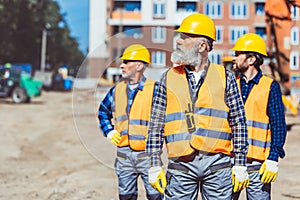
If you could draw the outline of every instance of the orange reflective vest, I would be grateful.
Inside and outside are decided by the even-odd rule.
[[[271,85],[273,81],[272,79],[265,76],[262,76],[258,84],[254,85],[245,103],[245,109],[247,121],[248,135],[248,139],[249,147],[247,157],[250,158],[263,161],[266,160],[269,155],[271,142],[271,133],[270,129],[269,118],[267,114],[267,109],[269,96]],[[237,82],[240,87],[240,78],[237,78]]]
[[[222,153],[230,155],[231,149],[231,129],[228,122],[228,115],[229,109],[224,100],[225,98],[226,79],[225,68],[222,66],[215,64],[210,64],[204,81],[198,92],[198,97],[193,106],[191,98],[189,86],[185,71],[184,66],[172,67],[167,73],[166,86],[167,84],[167,97],[166,120],[164,131],[169,158],[182,156],[190,154],[196,149],[202,151],[210,153]]]
[[[127,89],[127,85],[124,81],[119,83],[116,85],[115,94],[115,128],[121,135],[121,139],[119,147],[130,146],[134,150],[140,151],[141,150],[145,150],[147,137],[148,133],[148,124],[150,119],[150,115],[152,107],[152,102],[154,87],[154,81],[147,79],[143,88],[143,89],[138,91],[135,97],[130,109],[130,113],[127,113],[126,110],[128,101],[126,89]]]

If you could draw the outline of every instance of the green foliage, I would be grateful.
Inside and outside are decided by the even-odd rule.
[[[84,57],[83,53],[79,50],[79,45],[75,38],[71,37],[69,28],[64,18],[64,15],[60,13],[60,9],[58,3],[53,0],[0,0],[0,65],[6,62],[19,63],[29,63],[37,69],[40,65],[42,34],[43,30],[47,29],[47,53],[46,62],[53,70],[63,65],[74,66],[79,66],[83,61]]]

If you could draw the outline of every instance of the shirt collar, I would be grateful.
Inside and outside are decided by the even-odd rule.
[[[146,78],[143,74],[141,81],[139,83],[138,89],[142,91],[144,87],[146,80]]]
[[[251,81],[256,84],[258,84],[260,79],[262,76],[262,72],[259,68],[258,72],[249,82]],[[242,77],[244,81],[246,79],[243,75]]]
[[[205,77],[206,74],[209,66],[210,64],[210,62],[207,58],[207,63],[204,68],[201,78]],[[189,64],[188,66],[187,64],[184,68],[187,75],[188,73],[189,77],[192,73],[192,71],[188,69]]]

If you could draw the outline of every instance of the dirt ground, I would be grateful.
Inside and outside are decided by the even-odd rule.
[[[34,99],[30,104],[15,105],[8,99],[0,99],[0,132],[1,136],[0,143],[0,200],[25,200],[42,199],[61,200],[70,199],[74,200],[91,199],[111,200],[118,199],[117,180],[113,168],[116,149],[110,143],[104,139],[99,130],[96,116],[98,104],[108,88],[89,89],[70,92],[43,92],[42,96]],[[300,199],[300,163],[299,156],[300,134],[300,126],[295,126],[288,133],[287,141],[285,146],[286,158],[280,161],[278,178],[272,188],[273,200],[281,200]],[[140,181],[140,192],[139,199],[146,199],[143,187]],[[300,116],[293,118],[288,115],[287,122],[299,122]]]

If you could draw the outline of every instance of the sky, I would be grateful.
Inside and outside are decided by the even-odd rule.
[[[88,31],[89,25],[88,27],[89,21],[89,0],[56,0],[60,6],[60,12],[61,14],[65,14],[65,19],[71,32],[71,36],[75,38],[78,41],[80,50],[85,54],[87,53],[88,45]]]

